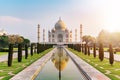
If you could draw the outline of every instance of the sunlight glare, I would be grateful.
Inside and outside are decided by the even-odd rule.
[[[119,2],[120,4],[120,0],[109,0],[109,2],[108,0],[104,6],[105,17],[105,21],[104,26],[103,28],[106,30],[110,31],[111,32],[120,31],[120,14],[119,16],[120,12],[120,8],[119,10],[120,7]]]

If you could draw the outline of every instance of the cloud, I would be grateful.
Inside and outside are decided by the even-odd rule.
[[[0,26],[11,26],[24,25],[31,25],[36,23],[36,21],[35,20],[31,21],[33,20],[28,20],[16,17],[10,16],[0,16]]]
[[[14,24],[18,23],[21,23],[22,21],[22,19],[10,16],[0,16],[0,23],[6,23],[7,25],[7,23],[11,24],[16,23]]]

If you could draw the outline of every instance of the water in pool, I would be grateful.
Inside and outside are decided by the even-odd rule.
[[[78,69],[74,63],[71,59],[66,53],[63,49],[63,48],[60,47],[59,49],[58,47],[55,53],[54,52],[51,58],[46,64],[43,69],[42,69],[38,75],[35,79],[36,80],[85,80],[83,76]]]

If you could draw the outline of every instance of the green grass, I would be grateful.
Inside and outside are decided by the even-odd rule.
[[[120,55],[120,52],[116,52],[116,54]]]
[[[13,50],[18,50],[18,48],[13,48]],[[6,49],[10,49],[8,48],[3,48]]]
[[[8,52],[0,52],[0,56],[8,54]]]
[[[24,57],[22,58],[22,62],[21,63],[18,62],[17,59],[14,59],[12,64],[14,64],[10,67],[7,66],[7,62],[0,62],[0,78],[3,77],[2,80],[9,80],[13,76],[31,64],[38,59],[41,58],[44,55],[49,52],[49,51],[52,50],[52,48],[51,49],[46,50],[43,52],[39,54],[35,54],[32,56],[29,55],[28,59],[26,59]],[[13,75],[12,74],[13,74]],[[1,79],[0,80],[1,80]]]
[[[104,51],[108,51],[109,48],[106,47],[105,46]]]
[[[114,61],[114,64],[112,65],[109,64],[109,60],[105,58],[104,59],[102,62],[99,60],[98,55],[95,59],[93,56],[94,55],[87,56],[89,55],[83,55],[85,54],[76,51],[72,49],[68,49],[71,51],[85,61],[94,67],[107,76],[113,80],[120,80],[120,62]]]
[[[0,56],[8,54],[8,52],[0,52]],[[19,49],[17,48],[13,48],[14,51],[17,51]],[[7,49],[9,48],[5,48],[3,49]]]

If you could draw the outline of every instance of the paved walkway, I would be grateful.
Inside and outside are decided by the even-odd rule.
[[[8,59],[8,54],[0,56],[0,62],[7,61]],[[116,54],[114,54],[114,60],[116,61],[120,61],[120,55]],[[109,52],[104,52],[104,56],[105,58],[109,58]],[[16,51],[13,55],[13,58],[17,58],[17,53]],[[25,52],[23,50],[23,55],[25,55]],[[90,51],[92,55],[93,51],[93,50]],[[96,52],[98,56],[98,51],[96,51]]]
[[[43,67],[46,63],[51,57],[54,52],[55,49],[56,51],[56,48],[54,49],[44,56],[29,66],[19,73],[10,79],[11,80],[34,80],[34,79],[37,75],[39,72]]]
[[[8,59],[8,54],[0,56],[0,62],[7,61]],[[17,52],[14,52],[13,57],[13,58],[17,58],[18,57]],[[24,52],[23,50],[22,55],[25,55],[25,51]]]
[[[90,80],[112,80],[110,79],[102,73],[101,72],[97,70],[93,67],[87,63],[77,56],[67,49],[66,50],[68,53],[78,66],[79,67],[92,79]]]
[[[116,54],[114,54],[114,60],[116,61],[120,61],[120,55]],[[104,56],[105,58],[109,58],[109,52],[104,52]],[[93,54],[93,50],[89,51],[92,53],[90,54]],[[96,51],[97,55],[99,55],[98,52],[98,50]]]

